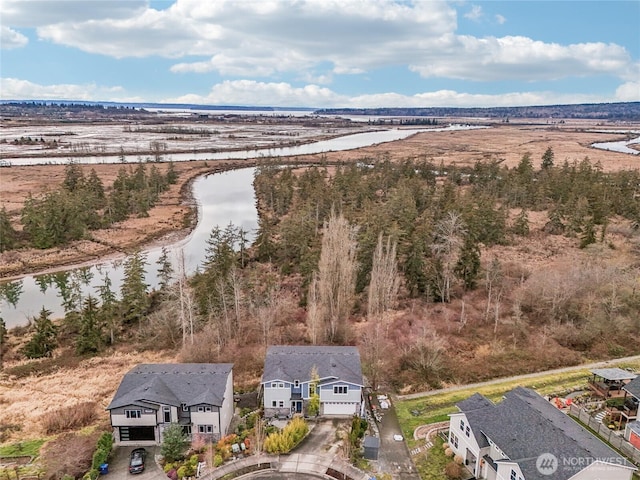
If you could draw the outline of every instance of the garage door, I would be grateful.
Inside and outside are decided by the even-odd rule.
[[[140,426],[136,427],[120,427],[120,441],[155,441],[155,430],[153,426]]]
[[[358,410],[358,405],[353,403],[327,402],[323,404],[323,411],[324,415],[354,415]]]

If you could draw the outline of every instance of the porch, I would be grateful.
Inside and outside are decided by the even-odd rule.
[[[623,390],[623,387],[636,377],[636,374],[630,372],[619,368],[606,368],[604,369],[597,369],[591,370],[592,376],[589,380],[589,388],[597,395],[606,399],[615,398],[626,398],[627,392]]]

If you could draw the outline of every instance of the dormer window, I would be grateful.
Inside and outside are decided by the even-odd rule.
[[[294,387],[298,388],[300,385],[300,381],[298,380],[294,380]]]
[[[182,411],[184,412],[188,412],[189,410],[189,409],[186,403],[182,403],[181,406]]]

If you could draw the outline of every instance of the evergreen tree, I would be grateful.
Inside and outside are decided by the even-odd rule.
[[[124,278],[121,287],[121,310],[124,321],[128,323],[137,323],[145,317],[149,306],[149,299],[147,290],[148,286],[145,282],[146,267],[146,257],[138,251],[128,257],[124,264]]]
[[[111,346],[115,343],[115,334],[120,325],[120,319],[117,313],[117,308],[118,304],[115,293],[112,289],[112,283],[107,273],[104,278],[102,285],[98,286],[99,296],[102,303],[99,313],[101,320],[109,330],[109,337]]]
[[[80,313],[80,327],[76,343],[76,350],[78,354],[96,353],[100,351],[103,345],[103,327],[99,317],[99,309],[98,300],[92,296],[87,296],[84,301],[82,310]]]
[[[163,246],[161,250],[161,255],[157,262],[158,268],[159,290],[162,291],[166,291],[170,284],[172,278],[173,272],[173,267],[169,258],[168,250]]]
[[[554,153],[551,147],[548,147],[542,157],[542,159],[541,168],[545,170],[550,169],[554,164]]]
[[[596,233],[594,223],[591,217],[587,219],[582,232],[580,239],[580,248],[586,248],[587,246],[596,242]]]
[[[530,232],[529,221],[528,215],[525,209],[522,209],[519,215],[515,218],[512,230],[516,235],[524,236],[528,236]]]
[[[51,357],[53,351],[57,345],[57,328],[53,323],[50,317],[52,312],[42,307],[40,314],[37,318],[34,318],[34,333],[23,349],[23,353],[29,358],[36,358]]]
[[[11,223],[10,219],[5,207],[3,206],[0,212],[0,252],[13,249],[17,243],[17,233],[13,227]]]
[[[83,189],[85,180],[84,175],[82,168],[78,163],[72,161],[65,166],[65,178],[62,185],[64,189],[70,192],[74,192]]]
[[[163,439],[160,452],[161,454],[167,462],[172,462],[183,459],[189,445],[189,440],[184,433],[182,426],[176,423],[173,423],[163,430]]]
[[[462,280],[465,289],[470,290],[476,286],[476,282],[481,265],[480,258],[480,248],[477,242],[474,240],[472,235],[467,235],[465,238],[464,244],[460,252],[460,256],[453,272]]]

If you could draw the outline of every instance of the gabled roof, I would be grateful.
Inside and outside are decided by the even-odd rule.
[[[638,376],[622,387],[623,390],[625,390],[632,395],[638,399],[640,399],[640,376]]]
[[[364,385],[362,375],[359,351],[356,347],[344,346],[271,346],[267,349],[262,383],[277,380],[307,382],[311,380],[311,371],[315,367],[320,379],[335,379],[362,386]]]
[[[601,377],[604,379],[612,381],[617,381],[628,380],[636,378],[637,374],[631,372],[620,368],[603,368],[601,369],[594,369],[590,370],[593,374]]]
[[[562,468],[563,459],[584,459],[579,469],[585,468],[588,464],[597,459],[633,468],[627,461],[591,433],[532,390],[520,386],[506,394],[503,402],[465,412],[474,434],[479,431],[498,446],[512,461],[517,462],[526,480],[567,480],[577,473],[576,469],[558,468],[552,475],[542,475],[536,467],[537,458],[544,453],[551,453],[557,457]]]
[[[228,378],[232,370],[233,364],[140,364],[135,367],[124,376],[116,393],[107,410],[143,402],[161,405],[170,405],[178,407],[183,403],[189,406],[201,404],[221,406],[223,402]]]

